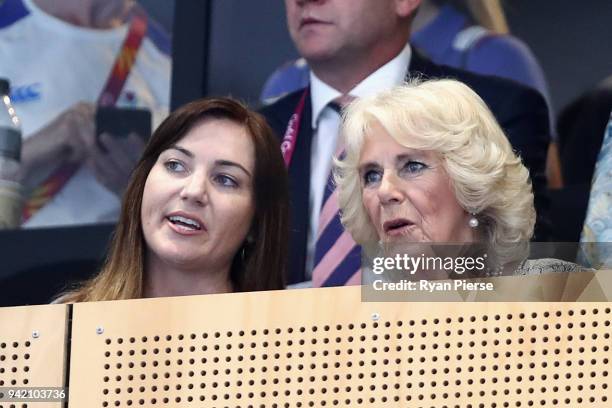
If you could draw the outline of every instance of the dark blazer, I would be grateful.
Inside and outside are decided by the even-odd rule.
[[[534,188],[536,210],[538,214],[535,239],[539,241],[547,240],[549,235],[548,208],[548,199],[546,194],[545,163],[550,134],[547,106],[543,97],[536,91],[509,80],[500,78],[475,74],[446,66],[437,65],[420,55],[413,49],[407,78],[418,76],[424,79],[433,78],[454,78],[470,86],[488,105],[507,135],[513,147],[519,154],[530,171]],[[311,123],[312,107],[308,98],[301,121],[297,142],[289,170],[291,206],[291,232],[289,273],[288,284],[305,280],[305,269],[308,227],[309,223],[310,154],[312,131]],[[284,97],[272,104],[262,108],[260,112],[264,115],[279,137],[283,137],[290,117],[293,113],[304,90],[300,90]]]

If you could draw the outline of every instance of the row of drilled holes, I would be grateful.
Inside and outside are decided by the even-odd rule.
[[[544,336],[539,339],[545,343],[553,341],[558,342],[564,341],[561,336],[555,336],[551,338]],[[318,339],[312,338],[309,343],[315,345],[320,341],[324,344],[332,343],[329,338]],[[251,348],[258,348],[257,343],[252,342],[247,345],[243,343],[236,344],[239,349],[243,349],[248,346]],[[150,351],[155,354],[159,354],[163,349],[158,348],[154,348]],[[352,336],[346,337],[346,342],[352,343],[356,338]],[[270,347],[270,342],[264,341],[260,346],[264,348]],[[528,339],[532,344],[538,341],[539,337],[532,337]],[[582,334],[576,337],[583,342],[588,336]],[[278,340],[272,343],[276,347],[281,347],[283,343]],[[361,342],[368,340],[367,336],[362,335],[358,337]],[[163,351],[167,354],[172,353],[172,348],[166,347]],[[123,350],[118,350],[114,353],[119,357],[123,356]],[[307,340],[301,339],[296,342],[300,345],[305,345]],[[186,349],[180,346],[176,348],[176,352],[181,353]],[[148,349],[141,349],[139,354],[146,355],[149,351]],[[215,344],[212,348],[216,351],[221,349],[220,344]],[[399,340],[404,336],[400,333],[396,333],[394,337]],[[340,337],[335,337],[335,343],[340,343],[344,340]],[[196,346],[189,346],[189,352],[196,352]],[[467,343],[470,347],[476,346],[477,342],[471,341]],[[589,337],[593,340],[598,338],[598,334],[594,333]],[[391,335],[385,334],[382,338],[390,341]],[[136,351],[132,349],[127,352],[131,356],[135,355]],[[202,351],[208,351],[208,346],[204,345],[200,347]],[[526,340],[520,337],[517,344],[523,344]],[[413,339],[416,335],[413,333],[408,333],[407,337]],[[371,338],[374,342],[380,338],[375,334]],[[493,341],[493,345],[499,345],[501,341],[497,339]],[[287,346],[293,346],[293,340],[287,340]],[[465,344],[462,342],[457,342],[457,347],[461,348]],[[105,352],[105,357],[111,357],[112,353],[109,351]],[[574,337],[568,334],[567,341],[573,341]],[[420,335],[423,338],[427,337],[427,332],[421,332]],[[457,335],[462,336],[464,333],[461,329],[457,331]],[[610,333],[605,333],[603,338],[610,339]],[[450,337],[453,333],[447,330],[444,334]],[[512,339],[506,339],[506,345],[512,344]],[[232,349],[231,343],[224,346],[228,350]],[[487,346],[487,340],[479,342],[483,346]],[[431,335],[438,338],[439,333],[435,331]],[[605,321],[604,326],[610,327],[610,321]],[[469,334],[474,335],[476,330],[470,329]],[[497,327],[493,331],[498,334],[501,330]],[[481,329],[484,335],[488,332],[486,328]],[[533,331],[537,330],[536,325],[529,328]],[[451,344],[447,342],[444,348],[450,348]],[[506,332],[511,332],[513,328],[507,327]],[[415,346],[409,345],[408,350],[413,350]],[[586,324],[581,322],[580,327],[585,328]],[[525,329],[521,326],[517,330],[521,332]],[[592,326],[597,328],[597,322],[593,322]],[[541,328],[548,330],[548,325],[545,325]],[[435,343],[432,347],[435,349],[439,346]],[[572,328],[572,323],[568,323],[568,328]],[[562,329],[558,323],[555,328]],[[558,354],[560,350],[556,349],[554,353]],[[110,344],[110,339],[107,339],[107,344]],[[424,349],[425,345],[421,345],[421,349]]]
[[[358,385],[359,386],[330,387],[334,393],[345,392],[349,393],[353,391],[362,392],[365,390],[376,391],[377,386],[373,384],[368,386]],[[556,385],[549,388],[543,386],[539,388],[529,387],[526,392],[528,394],[553,392],[556,393],[561,389],[569,393],[573,388],[569,385],[559,387]],[[173,387],[167,384],[160,387],[154,385],[150,387],[150,392],[170,392],[171,387],[178,391],[183,389],[183,385],[177,384]],[[429,384],[420,381],[418,384],[408,383],[404,384],[406,389],[411,389],[414,387],[420,389],[430,385],[433,387],[439,387],[438,383],[433,381]],[[129,387],[125,389],[126,394],[130,394],[138,392],[142,393],[146,392],[146,386],[141,386],[137,388]],[[577,391],[585,391],[585,386],[581,384],[574,387]],[[440,385],[446,387],[450,386],[449,380],[444,380]],[[114,394],[122,394],[122,388],[114,388]],[[392,388],[387,384],[382,384],[380,389],[385,390]],[[193,390],[195,386],[192,382],[185,387],[189,390]],[[594,384],[590,384],[588,388],[593,391],[599,388]],[[474,381],[471,378],[465,381],[467,385],[473,385]],[[113,393],[108,389],[103,389],[103,394],[106,395]],[[206,384],[200,382],[199,389],[206,389]],[[272,396],[276,396],[280,395],[278,390],[272,391]],[[520,395],[524,390],[517,388],[515,394]],[[605,390],[608,388],[607,383],[602,383],[601,388]],[[398,382],[392,387],[399,390],[401,386]],[[511,393],[510,389],[505,389],[503,394],[507,395]],[[326,394],[328,387],[322,387],[321,392]],[[309,394],[315,394],[315,389],[310,387]],[[458,387],[463,383],[458,380],[454,382]],[[230,388],[230,382],[225,382],[225,388]],[[287,396],[291,395],[288,389],[283,392]],[[279,380],[274,378],[273,384],[279,384]],[[254,380],[249,380],[249,385],[255,385]],[[217,388],[219,383],[212,383],[213,388]],[[296,394],[301,395],[303,391],[299,388]],[[483,385],[487,382],[480,378],[480,383]],[[496,395],[497,391],[493,390],[491,395]],[[480,391],[481,396],[485,395],[485,391]],[[262,381],[261,384],[266,386],[267,382]],[[497,383],[497,379],[493,379],[492,383]],[[237,385],[239,388],[242,384]],[[236,394],[241,396],[241,393]]]
[[[0,354],[0,363],[6,361],[8,361],[7,356],[9,355]],[[11,356],[10,354],[10,359],[14,361],[19,359],[19,355],[17,354],[12,354]],[[27,353],[23,355],[23,359],[25,360],[29,360],[30,356],[31,355]]]
[[[145,399],[133,400],[127,400],[125,405],[144,405],[148,403],[155,405],[159,402],[164,404],[171,403],[180,403],[184,400],[179,396],[172,399],[165,397],[160,399],[152,398],[146,402]],[[519,407],[523,406],[527,407],[536,406],[547,406],[547,401],[544,399],[537,401],[529,400],[523,404],[521,401],[516,401],[514,406]],[[294,403],[296,407],[300,407],[304,405],[311,407],[318,405],[323,406],[328,405],[326,400],[310,401],[306,404],[299,402]],[[371,403],[378,402],[374,396],[367,398],[357,398],[353,400],[356,404]],[[569,404],[573,402],[570,398],[560,399],[555,398],[549,401],[552,405],[556,405],[564,403]],[[599,400],[594,397],[585,398],[581,397],[577,397],[575,402],[580,404],[588,402],[594,403]],[[341,404],[348,405],[352,403],[352,399],[339,400],[335,399],[330,401],[330,405],[337,405]],[[396,395],[392,398],[384,397],[380,397],[380,402],[399,402],[402,398]],[[502,403],[492,403],[490,407],[509,407],[513,404],[507,401]],[[444,399],[461,397],[461,393],[457,393],[452,396],[447,394],[441,394]],[[290,403],[286,403],[282,405],[274,403],[269,407],[291,407]],[[485,407],[485,404],[482,403],[477,405],[467,404],[466,408],[477,407]],[[424,400],[426,395],[420,394],[414,399],[419,400]],[[188,396],[184,401],[191,402],[195,400],[193,396]],[[602,402],[606,402],[609,400],[605,395],[598,399]],[[102,407],[108,407],[111,405],[108,401],[103,401]],[[115,399],[114,406],[121,406],[121,401]],[[404,398],[407,401],[413,401],[413,397],[409,395]],[[221,397],[213,395],[210,400],[216,401]],[[198,400],[203,402],[207,399],[203,396],[199,396]],[[468,392],[466,397],[473,397],[473,393]],[[225,394],[222,399],[230,399],[229,395]],[[435,399],[437,395],[431,394],[430,399]],[[265,407],[265,404],[260,404],[259,407]],[[450,407],[444,404],[441,408]],[[460,408],[460,405],[454,405],[454,407]],[[254,398],[250,394],[247,398]],[[254,406],[249,404],[245,408]],[[262,398],[266,397],[264,392]]]
[[[18,348],[19,346],[19,342],[5,343],[7,342],[0,342],[0,349],[3,349],[8,348],[11,346],[14,348]],[[30,347],[31,345],[30,341],[26,341],[24,344],[24,347]]]
[[[483,360],[489,359],[489,355],[486,353],[477,354],[471,353],[467,355],[467,360],[474,360],[478,357]],[[581,354],[587,352],[595,353],[599,350],[596,346],[592,346],[589,351],[583,347],[578,347],[577,352]],[[517,357],[522,357],[526,354],[533,357],[539,353],[535,350],[531,350],[528,354],[521,350],[516,352]],[[490,357],[497,360],[501,356],[499,352],[493,352]],[[444,355],[441,359],[448,363],[452,359],[450,355]],[[502,355],[506,358],[512,358],[512,351],[507,351]],[[416,360],[412,357],[408,357],[405,361],[409,364],[413,364]],[[196,364],[196,359],[192,358],[185,361],[190,365]],[[123,364],[119,362],[112,368],[117,369],[125,368]],[[283,357],[280,353],[274,353],[273,358],[278,360]],[[423,364],[428,360],[426,357],[422,356],[417,360]],[[137,364],[133,362],[128,362],[127,368],[135,368]],[[539,352],[544,356],[549,354],[548,349],[543,349]],[[292,352],[287,352],[284,357],[290,359],[294,356]],[[172,360],[166,359],[163,364],[166,366],[172,365]],[[463,358],[463,354],[458,354],[454,358],[460,362]],[[181,359],[177,359],[175,363],[180,366],[186,362]],[[296,356],[301,359],[305,357],[305,352],[299,352]],[[437,356],[431,356],[431,362],[437,362],[440,358]],[[382,364],[387,365],[393,362],[388,359],[383,359]],[[602,347],[603,352],[609,352],[610,346],[607,345]],[[324,370],[329,367],[329,363],[323,362],[321,366]],[[147,366],[147,361],[141,361],[139,366],[143,368]],[[383,353],[390,353],[390,347],[384,346]],[[155,360],[150,363],[155,367],[160,365],[159,361]],[[111,364],[105,363],[104,370],[111,370]],[[558,355],[562,352],[557,348],[552,351],[553,354]],[[396,364],[401,364],[402,360],[398,358],[392,360]],[[296,369],[301,370],[306,367],[302,364],[298,364]],[[201,358],[200,363],[205,364],[209,361],[205,358]],[[585,365],[585,361],[581,359],[576,363],[579,365]],[[559,367],[561,363],[557,360],[552,364],[556,367]],[[307,366],[312,369],[316,369],[316,364],[312,363]],[[267,354],[262,354],[260,359],[264,360],[268,359]],[[215,357],[212,361],[217,364],[220,360],[220,357]],[[402,346],[397,346],[393,349],[399,353]],[[570,366],[573,364],[571,360],[567,360],[565,365]],[[596,358],[589,361],[593,365],[597,364]],[[224,361],[231,362],[231,357],[227,356]],[[608,364],[609,360],[604,357],[603,364]],[[346,365],[350,367],[354,364],[349,360]],[[516,367],[520,369],[524,366],[519,362]],[[511,365],[506,364],[504,367],[506,370],[510,369]],[[316,357],[316,352],[310,352],[311,357]],[[372,354],[377,352],[377,348],[372,348]],[[573,352],[571,348],[565,350],[570,354]],[[348,354],[353,354],[349,349],[344,351]],[[545,368],[547,363],[543,362],[541,366]],[[336,362],[336,368],[340,367],[340,363]],[[0,368],[0,373],[4,373],[4,368]],[[529,368],[534,368],[533,363],[531,363]],[[340,350],[336,350],[335,354],[339,354]],[[240,362],[245,358],[238,358]],[[366,365],[361,362],[361,366]],[[26,366],[25,371],[29,371]]]
[[[16,379],[12,379],[8,382],[3,381],[5,380],[0,379],[0,387],[7,385],[8,385],[10,381],[10,385],[17,385],[18,381]],[[22,384],[25,385],[29,384],[29,380],[26,378],[22,380]]]
[[[497,371],[501,368],[496,364],[490,367],[483,365],[477,369],[473,366],[468,366],[465,370],[460,367],[456,367],[454,371],[459,374],[466,371],[472,373],[476,371],[486,372],[488,367],[493,371]],[[416,372],[408,370],[404,373],[409,377],[415,375],[421,376],[427,374],[427,370],[421,369]],[[529,363],[528,367],[518,363],[516,369],[532,370],[538,366],[534,363]],[[607,367],[609,362],[608,358],[604,358],[600,365]],[[445,374],[449,374],[452,370],[447,367],[439,371]],[[134,381],[134,375],[131,374],[126,376],[127,381]],[[605,370],[599,373],[602,377],[608,377],[608,371]],[[196,371],[189,371],[186,376],[193,377],[196,375]],[[111,377],[104,375],[103,382],[111,382]],[[281,371],[280,366],[275,366],[270,370],[276,372]],[[142,373],[138,378],[143,381],[147,379],[146,374]],[[119,374],[114,378],[118,382],[122,382],[123,378]],[[590,371],[590,377],[593,378],[597,376],[597,371]],[[159,378],[159,374],[153,373],[150,377],[155,380]],[[176,377],[181,378],[184,374],[180,371],[176,371]],[[507,364],[502,368],[506,371],[510,370],[512,366]],[[236,371],[237,374],[243,374],[245,369],[239,368]],[[431,371],[432,376],[438,374],[438,370],[434,368]],[[219,370],[213,370],[211,375],[215,376],[219,375]],[[171,373],[165,372],[163,378],[171,378]],[[561,377],[558,372],[552,375],[555,380]],[[572,373],[566,373],[564,378],[568,379],[572,378]],[[205,370],[201,370],[199,375],[205,377],[207,373]],[[249,373],[253,373],[256,371],[255,367],[249,367]],[[578,360],[578,365],[582,366],[586,364],[583,360]],[[543,361],[541,364],[542,368],[546,368],[549,364]],[[396,378],[403,374],[399,371],[394,371]],[[268,372],[268,367],[261,367],[261,372]],[[390,372],[384,371],[382,377],[388,377]],[[584,374],[581,372],[575,375],[579,378],[583,378]],[[226,368],[225,375],[231,375],[231,370]],[[595,366],[598,362],[593,358],[590,363]],[[552,364],[557,367],[563,364],[556,361]],[[364,367],[366,362],[360,361],[359,367]],[[569,367],[572,365],[569,359],[565,365]],[[339,379],[337,374],[331,377],[337,381]],[[521,383],[522,377],[517,375],[517,381]],[[324,375],[322,377],[323,381],[327,381],[328,376]],[[347,379],[352,379],[351,374],[347,374]],[[528,380],[533,381],[533,375],[530,375]],[[290,371],[292,367],[285,367],[286,371]],[[546,380],[546,375],[542,375],[542,380]],[[339,368],[340,364],[336,363],[335,368]],[[376,373],[372,373],[372,378],[376,377]],[[364,378],[360,374],[358,378]]]
[[[581,354],[590,351],[583,346],[576,348],[568,347],[564,349],[558,348],[554,348],[550,352],[545,349],[541,351],[542,356],[550,354],[559,355],[563,353],[570,354],[576,352]],[[276,360],[284,358],[280,353],[269,354],[264,353],[259,356],[263,360],[273,359]],[[379,350],[377,347],[373,347],[368,350],[362,347],[357,350],[359,354],[364,354],[369,353],[376,354]],[[217,356],[211,359],[212,363],[232,362],[232,356],[227,356],[223,359]],[[351,356],[354,352],[351,348],[343,350],[338,349],[333,350],[333,354],[337,356],[344,353]],[[522,357],[526,354],[533,357],[538,353],[534,350],[529,351],[529,353],[520,350],[516,352],[517,357]],[[187,360],[179,359],[175,360],[177,365],[182,365],[186,362],[192,365],[196,363],[196,359],[191,358]],[[324,350],[320,353],[324,358],[332,354],[329,350]],[[254,354],[248,355],[248,361],[255,361],[258,356]],[[386,354],[392,351],[387,345],[380,350]],[[162,363],[166,366],[170,366],[173,360],[165,359]],[[247,359],[245,356],[236,356],[236,360],[240,362]],[[303,352],[299,352],[295,355],[301,359],[307,354]],[[133,368],[136,366],[136,362],[129,362],[126,367]],[[447,342],[442,347],[446,349],[450,349],[453,345]],[[149,363],[156,367],[160,365],[159,361],[155,360]],[[606,345],[602,347],[603,352],[609,352],[610,346]],[[203,365],[209,362],[206,357],[199,359]],[[440,346],[436,343],[429,346],[436,351]],[[317,356],[317,351],[312,351],[308,354],[313,358]],[[477,347],[476,343],[472,341],[467,345],[472,348]],[[409,345],[405,348],[409,351],[414,351],[414,345]],[[141,361],[139,365],[143,368],[147,366],[147,361]],[[119,369],[123,368],[123,363],[116,363],[115,367]],[[459,342],[455,344],[457,348],[463,348],[463,343]],[[419,348],[424,351],[428,346],[422,343]],[[499,353],[495,352],[491,354],[493,358],[499,358]],[[516,343],[522,344],[526,341],[520,337]],[[504,345],[508,346],[512,344],[511,340],[507,339]],[[107,363],[103,366],[107,370],[111,368],[111,364]],[[497,346],[501,344],[500,340],[496,340],[492,343]],[[397,346],[393,349],[398,352],[402,350],[401,346]],[[444,361],[450,361],[451,357],[445,354]],[[590,348],[591,352],[596,352],[598,348],[594,346]],[[474,359],[475,355],[471,352],[467,359]],[[463,358],[461,354],[457,354],[455,359],[460,360]],[[286,358],[292,358],[293,353],[286,353]],[[112,356],[108,350],[104,355],[108,358]],[[606,339],[610,339],[610,334],[606,333],[603,337]],[[479,345],[487,346],[487,341],[482,341]],[[432,356],[432,361],[438,361],[438,356]],[[595,333],[591,338],[595,341],[598,337]],[[510,357],[512,352],[506,352],[505,356]],[[482,353],[481,358],[486,358],[486,353]],[[426,362],[425,357],[421,357],[421,362]],[[533,345],[538,341],[530,341]],[[412,358],[407,359],[409,364]]]
[[[264,335],[268,335],[272,333],[279,335],[284,332],[279,327],[273,330],[264,329],[260,332]],[[157,335],[152,337],[153,342],[157,342],[165,340],[170,342],[173,338],[171,334],[163,337]],[[442,323],[451,324],[453,321],[452,317],[441,320],[437,318],[430,322],[436,325]],[[539,317],[538,313],[534,312],[529,315],[521,313],[517,316],[520,320],[529,317],[535,319]],[[308,330],[304,327],[297,329],[290,328],[284,330],[289,334],[296,332],[304,333]],[[408,320],[407,326],[414,326],[418,324],[419,320]],[[322,331],[330,331],[334,326],[326,325],[322,327]],[[241,337],[249,334],[243,330],[239,330],[236,334]],[[214,332],[211,337],[219,338],[223,335],[221,332]],[[493,320],[498,321],[503,319],[502,315],[493,315]],[[552,312],[543,312],[541,317],[547,318],[551,316]],[[353,324],[348,324],[345,329],[354,330],[357,326]],[[428,319],[421,319],[420,324],[424,326],[429,324]],[[176,338],[180,341],[187,339],[183,334],[179,334]],[[130,337],[126,341],[130,343],[134,343],[138,340],[134,337]],[[338,324],[334,328],[339,331],[344,329],[344,325]],[[489,320],[489,315],[482,315],[481,320],[485,322]],[[139,340],[144,343],[150,339],[146,336],[142,336]],[[466,319],[460,316],[456,319],[458,323],[463,323]],[[475,323],[478,320],[476,316],[471,316],[468,320]],[[194,340],[199,336],[193,333],[189,335],[189,339]],[[555,311],[554,316],[561,317],[564,313],[560,311]],[[582,309],[578,313],[583,316],[588,313],[586,309]],[[358,328],[365,329],[369,326],[365,323],[361,323]],[[311,331],[316,333],[319,329],[319,326],[312,326]],[[233,332],[229,331],[225,333],[225,337],[233,337]],[[397,321],[396,324],[399,328],[404,325],[404,321]],[[257,330],[251,330],[249,335],[254,336],[258,334]],[[508,320],[512,320],[514,315],[508,314],[504,317]],[[599,314],[599,309],[594,309],[590,312],[594,315]],[[373,321],[372,328],[379,328],[379,323]],[[115,341],[119,344],[124,343],[124,338],[119,338]],[[574,311],[570,310],[566,312],[569,316],[575,315]],[[202,338],[206,339],[209,337],[208,333],[202,333]],[[610,314],[611,308],[606,308],[603,313]],[[385,322],[384,327],[391,327],[391,322]],[[112,340],[108,337],[105,344],[111,344]],[[561,328],[560,323],[555,326]],[[609,320],[606,325],[610,325]],[[598,322],[594,322],[595,326]]]

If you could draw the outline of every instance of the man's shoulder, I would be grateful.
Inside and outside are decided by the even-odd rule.
[[[430,79],[442,79],[446,78],[458,80],[472,88],[483,99],[493,108],[496,105],[512,100],[520,99],[524,101],[531,101],[538,104],[545,104],[544,98],[537,90],[509,79],[496,76],[470,72],[462,69],[444,65],[437,64],[428,60],[419,62],[415,68],[411,67],[408,78],[417,77],[425,80]]]
[[[287,125],[289,119],[296,109],[302,96],[306,90],[303,88],[278,98],[275,102],[260,107],[259,111],[268,121],[273,128],[278,131],[279,128]]]
[[[259,112],[266,116],[270,115],[273,116],[279,113],[290,112],[292,113],[295,109],[297,105],[305,90],[305,87],[298,90],[284,95],[278,98],[271,103],[266,104],[262,106],[259,110]]]

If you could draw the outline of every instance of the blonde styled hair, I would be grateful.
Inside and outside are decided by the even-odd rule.
[[[481,98],[467,86],[457,81],[445,79],[426,81],[415,80],[371,97],[361,98],[348,106],[343,119],[342,132],[346,146],[346,155],[342,161],[336,160],[335,179],[338,188],[342,223],[358,244],[366,247],[379,239],[362,202],[362,183],[358,169],[360,156],[365,137],[371,132],[372,125],[379,124],[392,138],[405,147],[436,152],[441,158],[445,170],[450,178],[455,196],[460,206],[470,213],[475,213],[480,222],[481,239],[497,251],[499,261],[505,263],[526,255],[522,249],[517,255],[517,244],[527,249],[527,243],[533,234],[535,219],[534,199],[528,171],[513,151],[509,142],[489,109]]]

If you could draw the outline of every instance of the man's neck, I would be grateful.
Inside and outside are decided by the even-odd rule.
[[[32,0],[34,4],[47,14],[73,25],[90,28],[101,29],[108,29],[116,27],[124,23],[128,16],[133,3],[131,1],[117,0],[109,0],[105,1],[89,0]]]
[[[308,61],[312,70],[320,80],[324,82],[341,93],[346,94],[373,73],[393,59],[398,56],[407,43],[405,41],[394,47],[387,47],[378,50],[370,55],[364,55],[359,57],[342,59],[340,58],[335,58],[325,61]]]

